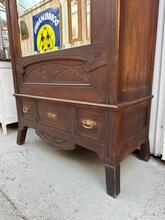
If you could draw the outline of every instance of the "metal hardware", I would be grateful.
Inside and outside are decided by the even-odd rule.
[[[51,119],[56,120],[57,119],[57,115],[55,113],[49,112],[48,111],[47,116]]]
[[[23,113],[28,114],[30,112],[30,108],[27,106],[23,106]]]
[[[93,129],[97,124],[95,121],[88,119],[84,120],[82,120],[82,124],[84,128],[89,129]]]

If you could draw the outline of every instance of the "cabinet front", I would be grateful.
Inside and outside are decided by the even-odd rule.
[[[76,100],[97,102],[99,103],[106,102],[107,98],[107,81],[108,77],[107,70],[107,39],[108,13],[104,12],[107,10],[107,1],[85,0],[12,0],[8,2],[10,20],[12,44],[16,66],[16,73],[18,84],[17,93],[40,96]]]

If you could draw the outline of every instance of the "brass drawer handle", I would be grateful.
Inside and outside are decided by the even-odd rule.
[[[49,112],[47,114],[48,118],[55,120],[57,119],[57,115],[55,113]]]
[[[28,114],[30,112],[30,108],[26,106],[23,106],[23,113]]]
[[[82,124],[84,128],[89,129],[89,130],[94,128],[97,124],[95,121],[87,119],[88,120],[82,120]]]

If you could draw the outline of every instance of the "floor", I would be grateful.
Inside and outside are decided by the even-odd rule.
[[[115,199],[108,196],[105,191],[104,166],[95,154],[87,150],[79,149],[70,152],[58,151],[51,146],[43,142],[40,138],[36,136],[33,130],[29,130],[27,137],[26,144],[22,146],[18,146],[15,142],[16,138],[16,127],[10,127],[7,136],[3,136],[0,129],[0,220],[139,220],[143,219],[146,220],[161,220],[165,219],[165,162],[152,158],[149,163],[138,160],[133,154],[121,163],[121,194]]]

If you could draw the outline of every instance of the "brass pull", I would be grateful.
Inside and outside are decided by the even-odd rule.
[[[30,108],[26,106],[24,106],[23,109],[23,113],[28,114],[30,112]]]
[[[47,116],[51,119],[56,120],[57,119],[57,115],[55,113],[49,112],[48,111]]]
[[[97,124],[95,121],[87,119],[88,120],[82,120],[82,124],[84,128],[89,129],[93,129]]]

